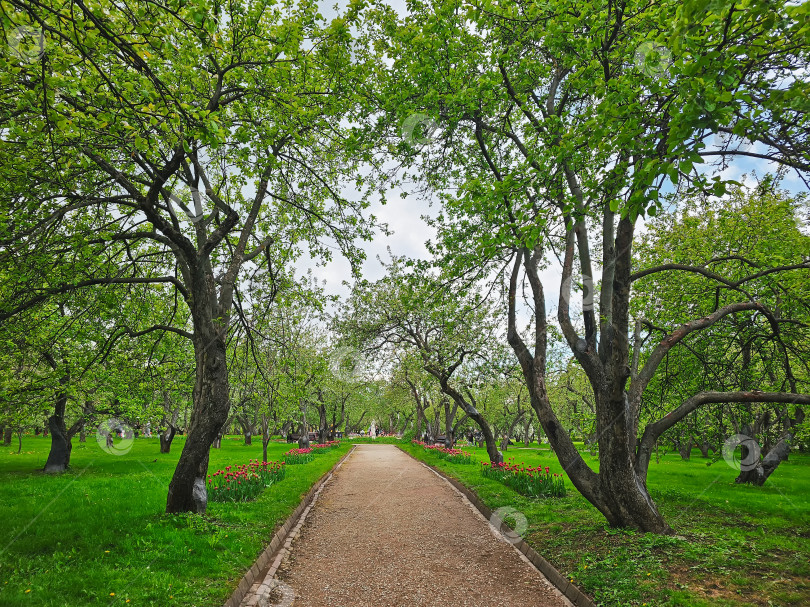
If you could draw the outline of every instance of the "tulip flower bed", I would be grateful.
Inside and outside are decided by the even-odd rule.
[[[534,468],[507,462],[498,464],[492,464],[488,462],[481,462],[481,474],[485,477],[495,479],[523,495],[530,497],[564,497],[566,492],[562,474],[550,473],[549,467],[538,466]]]
[[[451,463],[468,464],[473,464],[472,455],[468,452],[458,449],[451,449],[441,448],[437,450],[437,458],[446,460]]]
[[[328,441],[325,443],[323,443],[312,445],[312,448],[316,453],[326,451],[340,446],[340,441]]]
[[[437,457],[452,463],[467,464],[473,464],[472,455],[468,452],[458,449],[448,449],[440,445],[429,445],[421,441],[413,440],[412,444],[422,446],[426,451],[430,451],[436,453]]]
[[[314,459],[314,456],[312,448],[300,448],[296,449],[292,449],[286,452],[283,456],[284,463],[292,465],[299,464],[304,464],[310,462]]]
[[[215,502],[241,502],[253,500],[267,487],[283,479],[285,475],[286,469],[283,462],[262,462],[251,460],[249,464],[241,465],[232,470],[232,466],[227,466],[224,470],[220,470],[207,477],[207,488],[209,500]]]

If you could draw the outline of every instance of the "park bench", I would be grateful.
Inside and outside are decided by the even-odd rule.
[[[298,442],[302,434],[295,433],[291,433],[287,435],[287,443],[293,443]],[[308,437],[310,442],[315,442],[318,435],[314,432],[309,432]]]

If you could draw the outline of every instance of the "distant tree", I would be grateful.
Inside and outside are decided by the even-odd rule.
[[[441,392],[451,399],[446,414],[448,419],[452,416],[451,407],[456,406],[478,427],[484,438],[488,455],[493,462],[502,461],[492,429],[476,400],[475,390],[476,366],[487,366],[491,356],[491,345],[497,342],[497,317],[478,293],[457,291],[448,297],[440,280],[420,272],[408,273],[403,266],[403,261],[395,259],[389,267],[387,276],[376,283],[361,282],[355,285],[352,294],[341,315],[341,324],[345,332],[352,332],[372,348],[383,349],[387,347],[411,350],[421,361],[422,368],[438,382]],[[438,422],[439,411],[435,409]]]

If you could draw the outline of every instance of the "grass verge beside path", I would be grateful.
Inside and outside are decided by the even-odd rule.
[[[16,448],[0,448],[0,606],[34,605],[55,607],[89,605],[222,606],[246,571],[313,484],[352,448],[350,442],[318,455],[308,464],[290,467],[284,480],[266,489],[256,501],[241,503],[209,503],[207,515],[164,515],[167,488],[183,445],[183,437],[176,437],[170,454],[160,454],[158,438],[137,438],[130,453],[118,456],[106,454],[90,436],[87,443],[74,442],[70,472],[55,477],[39,473],[46,459],[51,439],[24,437],[22,454],[16,454]],[[211,450],[210,471],[262,458],[261,441],[244,447],[242,437],[225,437],[221,448]],[[278,461],[291,446],[284,443],[270,443],[267,458]]]
[[[400,445],[405,451],[448,474],[472,489],[490,509],[511,505],[526,517],[529,527],[523,538],[599,605],[608,606],[791,606],[810,605],[810,456],[791,455],[789,462],[784,462],[763,487],[738,486],[733,482],[737,472],[722,461],[707,467],[696,449],[690,461],[682,462],[679,455],[671,453],[649,467],[649,487],[653,497],[677,536],[666,537],[608,528],[601,514],[578,493],[566,477],[567,498],[542,499],[525,498],[497,481],[482,477],[478,465],[451,464],[410,443]],[[527,449],[511,448],[503,456],[533,466],[549,466],[552,473],[563,471],[553,452],[535,447]],[[462,447],[473,453],[476,462],[488,460],[484,449]],[[586,454],[585,460],[596,470],[599,463]]]

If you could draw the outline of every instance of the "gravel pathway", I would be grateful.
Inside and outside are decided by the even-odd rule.
[[[446,481],[391,445],[360,445],[324,487],[274,577],[263,582],[264,596],[247,598],[243,605],[277,605],[301,607],[416,606],[447,605],[477,607],[554,607],[570,605],[524,557],[496,531],[470,503]]]

